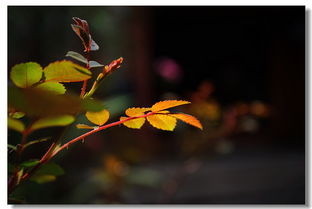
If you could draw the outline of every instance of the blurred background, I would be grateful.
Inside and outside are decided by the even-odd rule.
[[[65,175],[58,177],[56,181],[45,184],[29,182],[15,192],[23,197],[26,203],[77,204],[101,204],[105,203],[134,204],[182,204],[305,204],[305,6],[273,6],[242,7],[196,6],[111,7],[103,6],[90,7],[70,6],[46,7],[36,6],[28,7],[8,6],[8,72],[13,65],[23,62],[34,61],[44,66],[56,60],[71,59],[65,56],[68,50],[83,53],[81,42],[71,29],[72,17],[78,17],[88,21],[92,37],[101,48],[92,53],[92,59],[105,65],[122,56],[124,60],[122,67],[108,77],[94,97],[104,102],[111,115],[110,121],[117,121],[126,108],[150,106],[158,101],[168,99],[181,99],[193,102],[176,110],[195,115],[204,125],[203,131],[179,122],[174,132],[167,132],[155,129],[146,123],[141,130],[129,129],[123,126],[115,127],[88,137],[83,143],[76,143],[53,160],[65,169]],[[35,151],[25,153],[25,158],[39,158],[51,144],[47,141],[33,146]],[[63,128],[50,128],[33,133],[31,138],[42,136],[59,136]],[[75,122],[64,135],[64,142],[86,132],[75,128]],[[18,133],[8,130],[9,143],[17,144],[20,137]],[[82,83],[65,85],[70,91],[79,93]],[[76,123],[87,123],[84,116],[80,116]],[[96,68],[94,73],[99,73],[102,69]]]

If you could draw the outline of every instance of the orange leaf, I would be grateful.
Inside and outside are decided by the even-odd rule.
[[[184,105],[184,104],[188,104],[191,102],[180,100],[168,100],[164,101],[158,102],[153,105],[151,109],[153,111],[151,112],[156,112],[170,108],[177,106]]]
[[[169,114],[169,115],[174,117],[182,121],[198,128],[202,130],[203,130],[203,128],[199,120],[197,119],[193,116],[187,114],[179,113],[177,114]]]
[[[145,112],[150,110],[152,108],[137,108],[133,107],[135,108],[128,108],[125,112],[127,116],[133,116],[131,117],[136,116],[143,115],[144,113]]]
[[[139,118],[135,119],[129,120],[123,123],[126,127],[136,129],[140,129],[142,127],[145,122],[145,118]],[[126,117],[120,117],[120,120],[124,120],[128,118]]]
[[[172,117],[168,115],[159,114],[155,114],[147,117],[148,122],[154,127],[160,129],[164,130],[173,131],[176,125],[176,118]]]

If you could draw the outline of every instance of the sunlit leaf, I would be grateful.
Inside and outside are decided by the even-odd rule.
[[[200,121],[193,116],[187,114],[179,113],[177,114],[169,114],[169,115],[174,117],[184,122],[196,127],[200,129],[204,129],[203,128],[201,124]]]
[[[75,126],[79,129],[95,129],[99,127],[97,126],[91,126],[84,124],[78,124]]]
[[[151,109],[153,111],[151,112],[156,112],[170,108],[186,104],[188,104],[191,102],[180,100],[168,100],[164,101],[158,102],[153,105]]]
[[[87,111],[99,111],[103,109],[104,105],[100,102],[96,100],[90,98],[82,100],[79,96],[71,94],[63,95],[56,95],[49,92],[38,89],[33,88],[25,89],[21,89],[13,87],[9,87],[8,100],[9,106],[15,109],[23,112],[30,116],[44,117],[48,116],[65,115],[72,115]]]
[[[32,159],[32,160],[25,161],[20,164],[20,166],[26,168],[33,167],[39,163],[40,161],[36,159]]]
[[[108,112],[105,108],[104,110],[97,112],[88,112],[85,114],[88,120],[93,123],[100,126],[106,123],[109,118],[109,110]]]
[[[55,94],[63,94],[67,91],[66,90],[63,84],[56,82],[45,82],[41,84],[40,84],[34,88],[40,89],[46,91],[48,91]]]
[[[74,122],[75,118],[71,115],[63,115],[61,116],[57,116],[42,118],[38,120],[33,123],[30,129],[33,131],[39,129],[50,127],[61,126],[66,126]]]
[[[154,127],[160,129],[164,130],[173,131],[176,125],[176,118],[167,115],[161,114],[155,114],[147,117],[148,122]]]
[[[28,63],[24,63],[18,64],[12,67],[12,69],[10,73],[10,77],[13,82],[16,86],[24,88],[29,87],[35,83],[39,82],[42,76],[42,68],[38,63],[32,62],[26,62]]]
[[[8,117],[8,128],[12,129],[19,132],[23,132],[25,129],[25,125],[20,121],[19,120]]]
[[[152,108],[129,108],[125,111],[126,115],[131,116],[137,116],[145,114],[143,113],[150,110]]]
[[[140,129],[143,125],[145,122],[145,118],[138,118],[136,119],[129,120],[125,122],[122,123],[126,126],[126,127],[136,129]],[[120,117],[120,120],[124,120],[128,118],[126,117]]]
[[[87,69],[70,61],[66,60],[62,60],[64,61],[57,61],[50,64],[46,67],[44,69],[44,73],[46,80],[47,81],[68,82],[77,82],[86,80],[90,78],[91,78],[91,72]]]
[[[90,60],[89,65],[90,68],[102,67],[105,66],[95,61],[91,61]]]
[[[84,56],[76,52],[72,51],[68,51],[66,55],[64,56],[68,56],[74,59],[84,63],[87,64],[88,61],[87,60]]]

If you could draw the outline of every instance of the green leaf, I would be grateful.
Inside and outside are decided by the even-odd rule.
[[[47,163],[43,165],[35,172],[34,176],[43,175],[50,175],[59,176],[64,174],[64,170],[58,165],[56,163],[50,162],[48,163]]]
[[[48,91],[54,94],[63,94],[67,91],[66,90],[63,84],[56,82],[45,82],[41,84],[40,84],[34,88],[40,89],[46,91]]]
[[[104,109],[104,105],[100,102],[96,100],[90,98],[82,100],[79,96],[71,94],[61,95],[56,95],[49,92],[34,88],[22,89],[14,87],[9,87],[8,92],[8,100],[9,106],[25,113],[29,116],[44,117],[53,116],[68,115],[72,115],[87,111],[99,111]]]
[[[35,182],[39,184],[42,184],[54,181],[56,180],[56,176],[52,175],[38,175],[31,177],[30,180]]]
[[[20,121],[19,120],[8,117],[8,128],[9,128],[22,133],[25,129],[25,125]]]
[[[87,60],[84,56],[76,52],[72,51],[68,51],[66,55],[64,56],[67,56],[77,60],[78,61],[82,62],[86,64],[87,64],[88,61]]]
[[[32,160],[25,161],[20,164],[21,167],[26,168],[33,167],[39,163],[40,161],[36,159],[32,159]]]
[[[12,112],[14,113],[9,113],[9,117],[17,119],[21,118],[25,116],[25,113],[21,112]]]
[[[66,60],[62,60],[64,61],[57,61],[50,64],[46,67],[44,69],[44,73],[46,80],[47,81],[68,82],[78,82],[86,80],[90,78],[91,78],[92,73],[87,69],[70,61]]]
[[[105,66],[95,61],[91,61],[90,60],[89,65],[90,68],[102,67]]]
[[[33,131],[39,129],[50,127],[59,126],[66,126],[74,122],[75,118],[71,115],[64,115],[60,116],[57,116],[42,118],[33,123],[33,124],[30,129]]]
[[[26,62],[28,63],[23,63],[13,66],[10,75],[10,77],[14,84],[19,87],[24,88],[29,87],[34,84],[40,81],[40,80],[42,76],[42,68],[38,63],[32,62]]]
[[[58,165],[52,162],[45,164],[36,171],[32,177],[30,177],[30,180],[40,184],[50,182],[55,180],[57,175],[58,176],[59,176],[64,174],[64,170]]]

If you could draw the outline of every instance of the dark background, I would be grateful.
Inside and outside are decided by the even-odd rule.
[[[21,7],[9,6],[8,11],[8,70],[16,63],[35,61],[44,66],[53,61],[65,59],[66,52],[70,50],[82,53],[80,41],[71,29],[72,17],[79,17],[88,21],[93,39],[98,43],[101,49],[93,54],[93,59],[105,64],[121,56],[125,61],[122,68],[112,75],[94,97],[105,101],[115,120],[130,106],[149,106],[160,100],[176,98],[189,100],[198,105],[185,110],[199,118],[205,127],[203,132],[179,123],[176,131],[172,133],[156,130],[145,125],[142,130],[131,130],[124,127],[116,128],[89,137],[83,145],[77,144],[54,160],[65,168],[66,174],[58,178],[56,182],[42,185],[30,183],[19,190],[27,194],[25,198],[29,203],[169,203],[276,204],[305,204],[305,6],[259,6],[255,7],[243,6],[221,7],[217,6],[93,7]],[[251,111],[243,115],[237,113],[239,105],[262,104],[269,114],[255,115]],[[111,160],[128,171],[123,174],[108,175]],[[200,107],[209,107],[218,109],[220,115],[213,119],[211,115],[200,115]],[[9,130],[9,142],[18,143],[18,135]],[[29,157],[40,157],[42,147],[38,146],[35,153],[25,153]],[[79,93],[81,83],[67,86],[71,91]],[[33,136],[56,133],[62,129],[54,129],[40,132]],[[73,126],[68,134],[68,138],[79,134]]]

